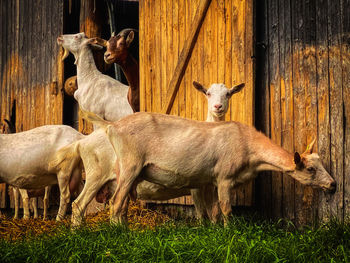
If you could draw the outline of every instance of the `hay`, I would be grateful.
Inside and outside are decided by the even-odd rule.
[[[66,215],[66,219],[60,222],[53,220],[44,221],[41,219],[13,219],[3,215],[0,218],[0,239],[4,239],[10,241],[16,241],[34,237],[44,234],[47,236],[53,236],[59,234],[60,226],[70,227],[70,217]],[[142,208],[139,202],[131,202],[129,206],[128,219],[129,228],[134,229],[153,229],[158,226],[170,221],[170,218],[166,215],[156,211],[144,208]],[[100,223],[109,222],[109,208],[104,210],[87,216],[84,224],[91,228],[96,228]]]

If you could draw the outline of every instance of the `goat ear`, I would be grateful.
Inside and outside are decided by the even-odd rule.
[[[302,159],[299,153],[297,152],[295,152],[294,157],[294,163],[295,163],[297,168],[300,169],[302,169],[303,165]]]
[[[132,42],[134,38],[134,31],[130,31],[126,39],[126,44],[128,48]]]
[[[230,98],[233,94],[237,93],[242,90],[245,85],[245,83],[241,83],[241,84],[234,86],[230,89],[229,88],[228,95]]]
[[[207,91],[202,84],[198,83],[200,82],[193,81],[193,86],[199,91],[205,94],[206,96]]]
[[[105,47],[107,46],[107,41],[101,38],[97,37],[93,38],[91,38],[90,42],[91,40],[90,44],[95,45],[97,45]]]
[[[96,50],[100,50],[103,49],[103,46],[99,44],[98,45],[98,40],[96,38],[92,38],[87,40],[87,44],[89,44],[90,45],[92,49]]]
[[[316,136],[313,141],[307,146],[305,153],[310,154],[314,153],[313,152],[315,142],[316,140]]]

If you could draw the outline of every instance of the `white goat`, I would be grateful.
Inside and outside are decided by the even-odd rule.
[[[96,67],[91,49],[91,47],[102,47],[93,43],[96,39],[88,39],[83,32],[77,34],[72,34],[62,35],[57,38],[58,45],[62,45],[65,51],[63,59],[67,57],[70,51],[74,55],[77,68],[77,81],[78,89],[74,92],[74,96],[82,110],[92,112],[104,119],[112,121],[116,121],[125,116],[134,113],[127,99],[129,87],[114,79],[107,75],[102,74]]]
[[[80,168],[75,162],[70,165],[66,165],[62,170],[60,167],[49,167],[49,163],[55,155],[56,151],[64,146],[69,144],[84,137],[85,136],[68,126],[60,125],[46,125],[23,132],[11,134],[0,134],[0,183],[6,183],[15,187],[26,189],[38,189],[58,183],[60,190],[60,204],[58,214],[56,220],[62,220],[66,212],[67,205],[69,202],[70,192],[77,188],[81,178],[81,173]]]
[[[114,194],[111,199],[111,221],[117,223],[124,222],[123,211],[127,195],[135,188],[140,179],[175,189],[188,188],[199,188],[208,184],[215,184],[218,188],[218,196],[225,223],[231,212],[231,193],[233,188],[256,177],[257,172],[269,170],[285,172],[303,184],[322,188],[332,193],[336,191],[336,183],[324,168],[318,155],[312,151],[315,139],[301,156],[297,151],[294,155],[289,153],[254,128],[237,122],[218,122],[212,123],[189,120],[178,117],[161,114],[140,112],[126,117],[114,123],[105,121],[93,114],[88,114],[88,119],[102,127],[104,126],[109,139],[117,155],[116,168],[118,184]]]
[[[212,84],[208,90],[201,84],[195,81],[194,80],[193,84],[196,89],[201,92],[206,96],[208,102],[207,117],[206,122],[217,122],[225,120],[225,115],[229,107],[229,100],[232,96],[234,94],[240,91],[245,86],[244,82],[229,89],[222,83],[218,84]],[[220,212],[218,200],[217,195],[217,189],[213,184],[209,184],[204,186],[199,189],[192,189],[191,194],[195,204],[196,212],[198,218],[201,219],[204,217],[208,217],[212,222],[217,222],[220,216]]]
[[[18,219],[19,209],[19,195],[21,195],[23,202],[23,217],[24,219],[28,219],[30,218],[30,214],[29,205],[30,197],[32,200],[32,207],[34,211],[34,218],[38,218],[37,199],[38,196],[43,196],[44,198],[44,212],[43,219],[46,220],[47,218],[47,213],[49,201],[49,195],[51,187],[52,186],[48,186],[44,188],[46,189],[41,189],[31,190],[21,189],[17,187],[12,187],[13,191],[14,199],[14,204],[15,210],[14,219]],[[11,134],[16,133],[16,129],[15,125],[12,121],[5,119],[4,120],[7,124]]]

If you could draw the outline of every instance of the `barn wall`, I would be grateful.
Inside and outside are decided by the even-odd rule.
[[[207,102],[205,97],[192,87],[192,82],[196,80],[208,87],[213,83],[224,83],[229,87],[245,81],[245,87],[242,92],[235,94],[231,100],[230,109],[227,116],[227,120],[237,120],[249,124],[253,124],[253,88],[254,84],[253,63],[253,0],[242,1],[234,0],[212,0],[201,28],[191,57],[170,114],[197,120],[205,120],[207,112]],[[166,94],[186,38],[189,34],[198,5],[200,1],[170,0],[165,1],[155,0],[146,1],[142,0],[139,2],[140,74],[140,102],[142,111],[155,112],[161,112],[166,103]],[[252,205],[252,183],[250,185],[240,189],[233,194],[234,204],[239,205]],[[185,204],[191,204],[192,200],[188,197],[170,201]]]
[[[17,0],[15,1],[0,1],[1,22],[0,27],[0,79],[1,83],[0,96],[1,103],[0,114],[2,126],[4,118],[16,120],[16,132],[23,131],[46,124],[57,124],[62,123],[62,100],[63,64],[59,61],[62,54],[56,42],[56,37],[63,33],[63,0]],[[6,186],[2,185],[0,189],[0,209],[9,204],[9,199],[6,193]],[[16,116],[11,116],[12,112]]]
[[[350,2],[346,0],[327,1],[323,0],[298,1],[265,0],[257,2],[257,19],[258,67],[257,78],[257,100],[256,125],[271,137],[274,141],[288,150],[303,152],[315,136],[317,140],[317,150],[325,167],[336,180],[338,185],[336,194],[332,196],[302,185],[289,177],[278,173],[261,175],[257,182],[257,206],[268,215],[288,218],[299,224],[309,223],[319,219],[324,219],[334,216],[342,220],[349,215],[349,197],[350,193],[349,178],[350,141],[349,126],[350,110],[349,106],[350,100]]]

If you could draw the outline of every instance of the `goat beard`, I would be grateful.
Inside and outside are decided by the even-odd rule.
[[[64,47],[63,46],[64,52],[63,56],[62,59],[63,62],[65,58],[68,57],[69,53],[68,49],[67,49]]]

